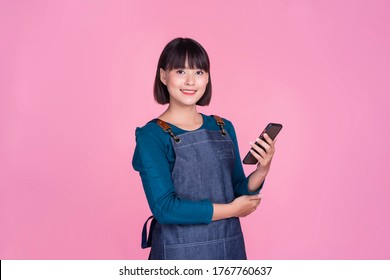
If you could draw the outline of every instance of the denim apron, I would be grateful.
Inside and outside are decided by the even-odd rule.
[[[234,164],[234,146],[231,138],[224,129],[224,124],[221,118],[214,116],[222,131],[214,131],[203,129],[187,132],[178,136],[173,134],[168,124],[157,119],[159,125],[170,135],[176,158],[172,174],[172,178],[176,193],[179,198],[188,200],[199,201],[207,199],[214,203],[227,204],[235,199],[232,182],[232,175]],[[153,218],[149,232],[149,242],[146,241],[146,221],[143,231],[143,248],[148,247],[148,242],[151,246],[150,259],[183,259],[187,260],[194,259],[246,259],[245,246],[239,218],[230,218],[217,221],[213,221],[209,224],[180,225],[174,224],[160,224]]]

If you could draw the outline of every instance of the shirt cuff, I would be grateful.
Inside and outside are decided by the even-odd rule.
[[[261,189],[262,190],[265,180],[265,178],[257,191],[253,192],[248,189],[248,188],[247,186],[248,195],[254,195],[260,193]]]

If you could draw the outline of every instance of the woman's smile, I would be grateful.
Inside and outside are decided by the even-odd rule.
[[[180,89],[181,92],[186,95],[194,95],[197,91],[198,90],[186,89]]]

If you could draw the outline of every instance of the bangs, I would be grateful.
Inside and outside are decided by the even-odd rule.
[[[200,69],[209,72],[210,68],[209,58],[205,50],[199,44],[194,41],[190,39],[185,39],[176,44],[167,54],[166,61],[162,63],[163,69],[167,70],[171,70],[181,68],[185,68],[185,63],[188,58],[188,67],[191,69]]]

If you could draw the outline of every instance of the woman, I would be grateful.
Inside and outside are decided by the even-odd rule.
[[[154,216],[148,240],[151,247],[150,259],[246,259],[245,247],[239,219],[252,213],[259,206],[261,198],[259,193],[269,169],[275,149],[274,142],[265,134],[265,141],[257,139],[257,143],[262,146],[264,150],[251,142],[251,152],[259,161],[256,170],[246,178],[241,163],[235,131],[231,122],[216,116],[207,116],[197,111],[197,105],[204,106],[210,103],[212,90],[209,58],[203,47],[197,41],[187,38],[176,38],[167,44],[162,53],[158,62],[154,88],[154,98],[160,104],[169,104],[167,110],[141,128],[136,129],[136,147],[133,159],[133,166],[140,174],[147,199],[151,210]],[[146,222],[143,235],[146,248]]]

